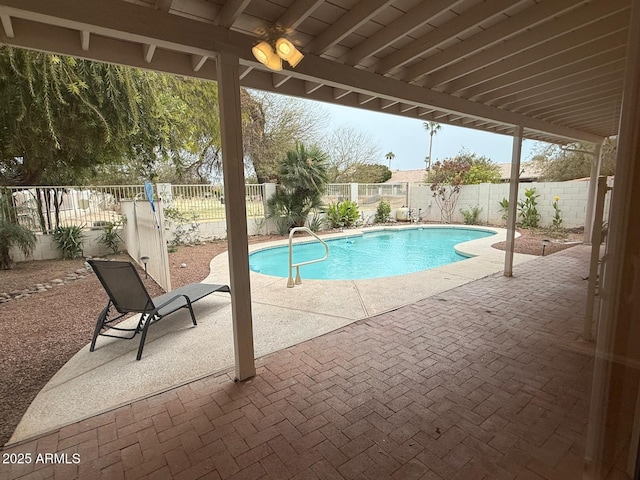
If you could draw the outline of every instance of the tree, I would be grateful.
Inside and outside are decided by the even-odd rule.
[[[463,184],[497,183],[499,183],[501,179],[501,174],[500,167],[487,157],[482,156],[478,157],[475,153],[470,153],[463,149],[455,158],[455,159],[468,165],[469,169],[465,173],[463,179]]]
[[[392,175],[392,173],[387,166],[379,164],[362,164],[356,166],[350,181],[357,183],[382,183],[390,179]]]
[[[287,152],[286,156],[280,163],[278,174],[280,181],[280,186],[268,202],[269,216],[278,219],[281,223],[279,230],[286,231],[293,227],[304,226],[307,218],[312,209],[318,208],[321,204],[323,191],[328,179],[327,170],[327,155],[318,148],[314,146],[307,149],[304,145],[299,143],[294,150]]]
[[[296,150],[296,143],[309,144],[318,143],[320,133],[329,118],[327,112],[321,108],[310,109],[303,102],[279,95],[242,90],[241,99],[243,114],[243,129],[245,161],[254,168],[258,183],[279,182],[279,164],[281,159],[286,156],[288,151]]]
[[[137,158],[151,161],[178,150],[172,142],[168,120],[159,113],[154,87],[159,75],[134,69],[2,46],[0,50],[0,112],[0,174],[5,184],[32,185],[74,183],[94,172],[97,166],[110,163],[120,163],[125,159]]]
[[[441,220],[445,223],[451,223],[461,188],[464,183],[465,174],[470,170],[470,164],[457,157],[453,159],[448,159],[441,162],[436,162],[433,166],[433,170],[428,173],[431,178],[431,183],[430,188],[433,196],[441,212]]]
[[[532,159],[535,168],[541,173],[540,178],[545,181],[564,181],[588,177],[591,173],[591,164],[593,160],[593,145],[579,142],[563,147],[550,144],[539,144]],[[615,140],[607,139],[602,146],[602,161],[600,175],[615,175],[616,151]]]
[[[479,157],[474,153],[470,153],[463,149],[452,159],[447,159],[442,162],[436,162],[433,167],[425,176],[425,181],[430,182],[432,194],[441,212],[442,221],[449,224],[452,220],[461,188],[464,184],[496,183],[500,181],[500,171],[499,166],[486,157]]]
[[[385,157],[389,163],[388,168],[391,169],[391,161],[395,158],[395,154],[391,151],[385,155]]]
[[[428,172],[431,168],[432,162],[432,149],[433,137],[437,132],[441,130],[441,126],[439,123],[432,121],[423,122],[424,129],[430,134],[429,151],[428,156],[426,160],[426,169]]]
[[[329,168],[330,182],[335,183],[339,183],[356,182],[356,175],[359,170],[362,171],[362,166],[376,164],[380,154],[380,148],[369,135],[351,126],[340,126],[333,131],[325,142],[327,146],[329,161]]]

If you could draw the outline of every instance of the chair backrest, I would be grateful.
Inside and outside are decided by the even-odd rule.
[[[108,295],[115,308],[121,313],[134,312],[144,312],[154,309],[154,304],[135,267],[132,263],[124,261],[116,261],[88,260],[89,263]]]

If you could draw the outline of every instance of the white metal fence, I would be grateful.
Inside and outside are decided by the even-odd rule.
[[[0,190],[0,218],[8,218],[13,220],[37,233],[47,233],[59,226],[66,226],[75,225],[88,227],[101,226],[108,222],[118,222],[121,218],[121,201],[125,199],[131,199],[144,194],[144,185],[131,185],[129,186],[42,186],[20,187],[5,187]]]
[[[49,233],[59,226],[82,226],[88,228],[104,226],[107,222],[117,223],[122,220],[121,202],[125,200],[144,199],[144,185],[118,186],[51,186],[5,187],[0,190],[0,218],[10,219],[37,233]],[[222,185],[180,185],[158,184],[156,195],[164,201],[169,215],[176,215],[201,221],[224,220],[226,216]],[[264,185],[251,184],[246,186],[247,213],[248,217],[265,217]]]
[[[389,202],[392,208],[397,208],[408,205],[408,183],[390,183],[388,184],[358,184],[358,203],[361,207],[368,208],[376,208],[379,202],[383,200]]]

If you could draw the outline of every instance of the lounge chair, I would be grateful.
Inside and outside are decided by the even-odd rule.
[[[192,308],[193,303],[214,292],[230,292],[229,286],[225,285],[194,283],[184,286],[155,298],[151,298],[133,263],[122,261],[87,260],[109,296],[109,301],[98,317],[90,348],[90,352],[94,351],[97,338],[101,335],[116,338],[133,339],[137,333],[141,333],[141,337],[136,360],[140,360],[149,326],[157,322],[166,316],[182,308],[189,308],[193,325],[198,325]],[[111,325],[129,313],[141,313],[140,318],[135,328],[124,328]],[[121,336],[102,332],[108,330],[114,330],[126,332],[132,332],[131,336]],[[112,306],[117,311],[118,315],[110,317]]]

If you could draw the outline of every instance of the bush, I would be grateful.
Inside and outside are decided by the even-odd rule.
[[[117,254],[119,247],[122,242],[122,238],[120,236],[118,232],[119,227],[124,224],[124,221],[120,221],[116,222],[107,222],[105,226],[104,231],[98,238],[97,241],[101,244],[108,248],[113,254]]]
[[[358,206],[356,203],[349,200],[336,203],[330,205],[326,215],[326,219],[331,228],[341,228],[354,226],[360,217]]]
[[[467,210],[460,210],[460,212],[463,216],[465,224],[470,225],[479,225],[479,215],[482,211],[482,208],[478,206],[474,206]]]
[[[537,228],[541,217],[537,210],[537,199],[540,195],[536,193],[535,188],[525,189],[525,200],[517,202],[520,209],[519,215],[521,219],[520,226],[527,228]]]
[[[10,248],[15,245],[21,250],[25,257],[31,255],[36,246],[36,237],[34,233],[25,227],[7,220],[0,219],[0,268],[6,270],[11,268],[12,260],[10,253]]]
[[[389,201],[381,200],[377,208],[375,216],[375,223],[385,223],[389,221],[391,212],[391,207]]]
[[[82,256],[83,252],[82,248],[84,236],[83,231],[84,226],[79,226],[74,225],[63,227],[59,226],[54,229],[53,234],[53,238],[54,242],[62,254],[62,259],[72,259]]]

